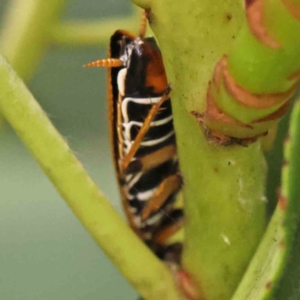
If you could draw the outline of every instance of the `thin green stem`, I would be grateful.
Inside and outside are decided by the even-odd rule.
[[[180,298],[171,275],[167,269],[149,250],[128,227],[87,174],[66,143],[53,126],[38,104],[22,82],[4,59],[0,57],[0,108],[3,114],[36,159],[46,174],[66,201],[75,214],[129,282],[136,288],[139,293],[147,299],[158,299],[179,300]]]
[[[138,6],[144,9],[150,8],[151,4],[151,0],[132,0],[132,2],[136,4]]]
[[[94,46],[107,45],[110,38],[113,32],[120,28],[125,28],[134,32],[137,32],[138,28],[138,19],[136,15],[122,19],[118,18],[110,18],[106,20],[100,21],[68,21],[57,25],[52,28],[51,37],[54,44],[62,45],[79,46]]]
[[[49,33],[52,27],[59,22],[60,13],[64,7],[65,0],[53,0],[49,1],[35,0],[11,0],[9,3],[9,7],[5,17],[3,26],[1,30],[0,43],[0,50],[7,58],[16,71],[23,79],[28,80],[31,78],[36,67],[40,61],[50,41],[50,37]]]
[[[294,244],[299,244],[299,235],[295,233],[299,230],[299,216],[300,208],[299,197],[300,189],[299,185],[300,167],[300,161],[299,157],[300,149],[300,142],[299,138],[300,134],[300,102],[298,101],[294,107],[290,122],[290,127],[289,136],[285,143],[284,160],[284,165],[282,171],[282,187],[278,205],[262,241],[243,278],[232,300],[244,300],[273,299],[273,294],[279,292],[274,299],[298,299],[298,295],[288,298],[286,289],[284,294],[280,293],[294,280],[298,285],[299,279],[299,272],[294,273],[293,277],[287,272],[291,271],[286,266],[295,262],[295,255],[299,257],[299,249],[295,248]],[[292,255],[292,250],[296,252]],[[294,240],[298,238],[298,242]],[[292,290],[289,294],[293,294]]]
[[[283,260],[285,253],[285,248],[282,247],[282,243],[284,238],[284,233],[282,223],[284,219],[284,215],[281,209],[277,208],[268,226],[268,228],[256,253],[243,277],[239,286],[232,299],[230,300],[251,300],[264,299],[271,291],[270,287],[273,285],[273,279],[277,276],[282,266]]]
[[[0,134],[1,134],[5,127],[5,120],[2,114],[1,113],[0,111]]]
[[[78,46],[98,46],[102,45],[107,46],[111,36],[116,30],[121,29],[125,29],[134,33],[138,33],[139,28],[139,24],[141,16],[141,9],[135,8],[132,13],[130,17],[118,18],[109,18],[99,21],[82,21],[78,20],[68,21],[61,23],[56,24],[51,31],[51,35],[52,43],[57,45]],[[147,31],[148,35],[151,35],[151,30],[148,26]]]

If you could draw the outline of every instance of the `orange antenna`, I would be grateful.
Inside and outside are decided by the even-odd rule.
[[[147,15],[145,9],[142,14],[141,19],[140,30],[139,37],[143,39],[144,38],[146,34],[147,20]]]
[[[123,66],[124,62],[122,60],[118,59],[107,58],[107,59],[98,60],[96,61],[85,64],[84,67],[118,67]]]

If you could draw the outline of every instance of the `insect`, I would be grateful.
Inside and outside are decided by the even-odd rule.
[[[124,209],[130,224],[133,229],[161,259],[179,264],[181,252],[181,244],[176,238],[183,222],[183,213],[181,207],[177,208],[176,195],[182,185],[182,181],[178,168],[178,161],[176,151],[176,144],[170,98],[170,88],[168,84],[160,50],[157,45],[154,38],[145,38],[146,26],[146,17],[144,13],[139,36],[123,30],[117,30],[112,36],[110,41],[109,58],[96,61],[85,65],[89,67],[106,67],[108,71],[108,93],[111,143],[114,156],[114,161]]]

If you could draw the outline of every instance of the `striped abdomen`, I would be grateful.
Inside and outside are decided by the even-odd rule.
[[[143,222],[141,219],[142,210],[148,202],[154,195],[158,187],[163,180],[170,175],[178,172],[178,164],[176,154],[166,158],[150,169],[143,170],[144,164],[155,164],[155,159],[157,155],[162,156],[161,153],[169,151],[171,147],[175,147],[175,138],[173,124],[173,120],[169,98],[162,105],[153,122],[151,122],[149,129],[140,145],[140,146],[128,167],[127,171],[122,183],[122,188],[129,202],[134,218],[135,225],[144,231],[150,229],[151,225],[155,225],[163,217],[164,213],[163,208],[150,216]],[[143,123],[143,119],[147,116],[153,104],[157,103],[162,98],[160,97],[139,98],[129,97],[124,97],[121,104],[122,124],[122,133],[123,153],[124,157],[129,151]],[[173,193],[170,198],[174,197]]]
[[[176,227],[176,231],[181,223],[183,215],[181,209],[174,209],[175,196],[178,190],[178,184],[181,180],[179,175],[176,151],[176,144],[170,98],[165,100],[156,114],[141,142],[138,149],[121,177],[120,183],[123,194],[128,202],[129,210],[132,215],[132,223],[143,239],[160,255],[165,259],[168,254],[166,250],[171,247],[167,247],[168,229]],[[125,96],[119,99],[119,107],[118,112],[120,115],[118,124],[119,132],[119,149],[121,150],[119,162],[128,154],[145,120],[153,106],[161,100],[162,96],[156,95],[152,97],[143,97]],[[161,197],[156,206],[150,203]],[[152,206],[152,210],[148,208]]]

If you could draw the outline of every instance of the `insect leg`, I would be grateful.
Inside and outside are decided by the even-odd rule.
[[[182,184],[182,179],[181,175],[177,173],[178,174],[173,174],[167,177],[161,182],[152,198],[151,198],[147,204],[144,208],[142,213],[141,218],[142,221],[146,221],[149,217],[152,214],[159,210],[171,195],[179,190]]]
[[[167,88],[166,91],[161,98],[160,101],[153,105],[146,118],[135,139],[129,151],[125,157],[124,157],[120,163],[120,169],[125,173],[128,166],[131,161],[135,155],[135,154],[139,148],[142,141],[149,129],[152,121],[153,121],[161,106],[165,101],[169,99],[170,88]]]

